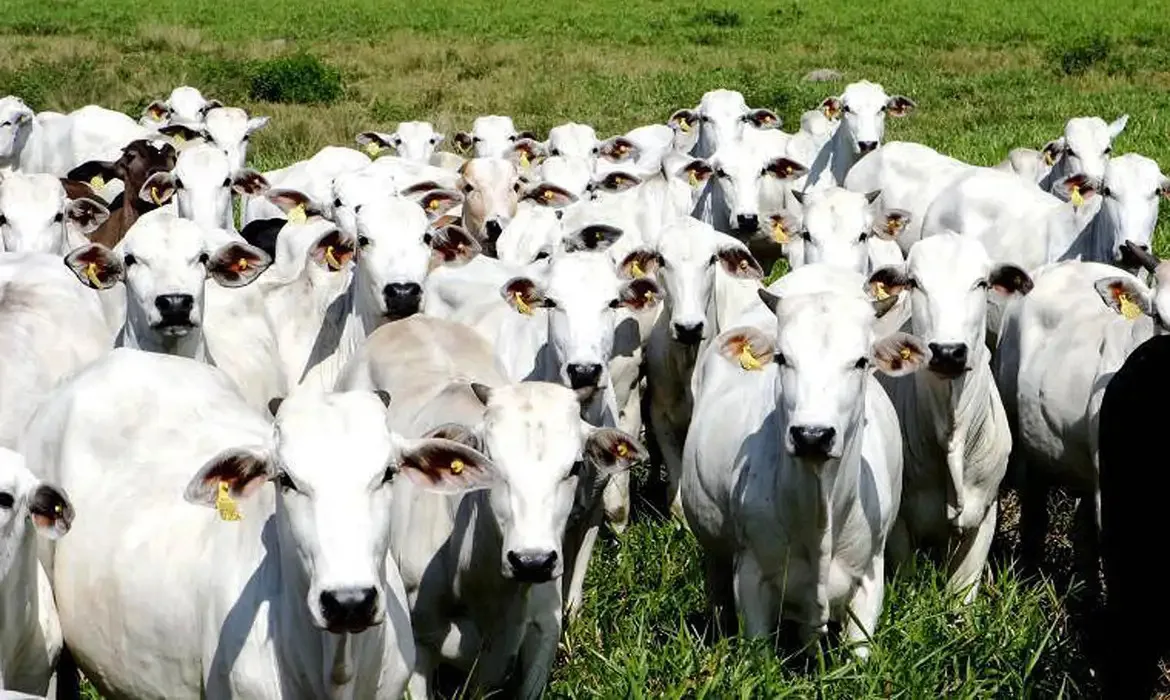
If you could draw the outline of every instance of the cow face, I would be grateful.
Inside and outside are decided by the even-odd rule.
[[[464,198],[463,207],[463,225],[473,235],[484,241],[495,242],[515,215],[518,202],[523,187],[516,166],[507,160],[496,158],[474,158],[466,162],[460,171],[459,187]]]
[[[230,160],[222,149],[206,144],[199,144],[184,149],[179,154],[174,168],[170,173],[158,172],[151,176],[142,187],[138,197],[157,205],[164,204],[174,199],[178,214],[207,228],[223,228],[231,230],[235,228],[232,204],[233,194],[256,196],[270,189],[267,180],[255,170],[234,170]]]
[[[1113,235],[1109,255],[1111,259],[1132,271],[1140,267],[1140,262],[1125,253],[1130,249],[1126,242],[1148,251],[1157,221],[1160,202],[1164,198],[1170,198],[1170,179],[1163,175],[1155,161],[1137,154],[1126,154],[1109,160],[1105,167],[1105,178],[1100,193],[1102,197],[1101,214],[1106,217]]]
[[[385,569],[391,507],[389,483],[395,478],[407,478],[430,490],[452,493],[480,487],[490,481],[491,465],[481,454],[463,445],[440,439],[406,440],[386,428],[385,394],[349,392],[316,396],[293,396],[280,404],[275,416],[272,445],[231,448],[212,458],[189,483],[185,495],[189,502],[216,507],[225,519],[250,516],[245,505],[234,502],[247,499],[271,480],[276,491],[276,522],[281,552],[300,570],[284,572],[282,584],[295,590],[303,588],[308,615],[315,627],[334,633],[358,633],[383,621],[385,613]]]
[[[270,117],[264,116],[250,117],[244,110],[237,108],[217,107],[206,111],[203,131],[208,142],[223,151],[233,172],[245,169],[247,150],[251,136],[267,125]]]
[[[744,139],[721,147],[710,159],[710,165],[713,169],[714,186],[719,187],[727,209],[729,230],[735,231],[737,236],[745,240],[756,235],[759,228],[761,208],[761,189],[767,179],[782,181],[792,181],[807,173],[807,167],[779,155],[780,147],[775,143],[771,149],[762,147],[757,139]]]
[[[550,129],[547,142],[547,151],[549,156],[559,156],[589,160],[599,156],[600,144],[596,133],[592,126],[570,122]]]
[[[900,210],[883,210],[875,204],[881,191],[864,194],[833,187],[803,195],[803,226],[797,235],[793,231],[795,218],[783,212],[771,218],[771,237],[778,243],[785,244],[789,261],[793,269],[806,264],[824,263],[850,269],[863,274],[869,271],[871,246],[878,241],[893,241],[909,221],[910,213]]]
[[[849,84],[839,97],[826,98],[821,105],[822,111],[831,119],[841,118],[841,125],[855,154],[863,155],[876,149],[883,141],[886,116],[902,117],[913,111],[916,105],[911,99],[900,95],[888,96],[882,86],[868,81]]]
[[[88,198],[68,200],[60,180],[52,175],[11,173],[0,179],[0,239],[3,243],[3,250],[9,252],[65,253],[72,245],[79,244],[108,218],[109,212],[105,207]]]
[[[63,491],[52,485],[41,482],[26,468],[23,456],[11,450],[0,448],[0,585],[4,581],[12,568],[19,565],[22,552],[32,560],[31,539],[34,532],[55,540],[69,531],[74,515],[73,507]]]
[[[1128,121],[1128,115],[1123,115],[1110,124],[1098,117],[1075,117],[1067,122],[1063,136],[1046,144],[1043,150],[1045,164],[1053,167],[1051,179],[1056,180],[1069,175],[1079,173],[1098,180],[1105,176],[1107,163],[1112,153],[1112,143],[1124,129]]]
[[[20,98],[13,96],[0,97],[0,159],[6,160],[15,158],[19,153],[20,149],[30,130],[34,113]]]

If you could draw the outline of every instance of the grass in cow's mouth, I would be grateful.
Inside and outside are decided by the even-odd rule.
[[[803,113],[856,79],[870,79],[915,100],[919,110],[909,118],[888,121],[887,140],[918,141],[973,164],[995,165],[1015,146],[1043,147],[1073,115],[1132,116],[1116,151],[1143,153],[1170,168],[1170,149],[1161,115],[1170,112],[1170,16],[1160,0],[1068,4],[1001,0],[960,4],[920,0],[743,0],[733,8],[642,0],[549,0],[537,4],[474,0],[426,4],[401,0],[288,0],[279,4],[225,3],[218,0],[155,0],[146,14],[134,0],[77,0],[67,3],[8,2],[0,16],[0,94],[20,94],[36,109],[69,110],[93,102],[134,114],[179,84],[197,85],[209,96],[273,119],[251,142],[251,163],[262,171],[284,166],[329,144],[351,144],[360,130],[391,131],[399,120],[428,119],[449,137],[480,114],[511,114],[520,128],[539,132],[569,120],[592,124],[603,137],[667,118],[677,107],[694,107],[703,91],[718,87],[740,90],[751,105],[773,109],[791,132]],[[638,504],[629,531],[600,545],[588,582],[583,617],[568,629],[548,693],[551,697],[947,697],[1082,697],[1096,692],[1081,642],[1083,627],[1066,602],[1070,556],[1063,534],[1049,542],[1051,582],[1023,583],[1004,563],[974,605],[960,612],[941,595],[942,576],[927,563],[888,586],[887,604],[868,664],[846,664],[836,650],[811,674],[785,663],[770,644],[707,637],[698,547],[689,534]],[[316,58],[277,72],[272,91],[254,91],[255,66],[298,54]],[[1007,500],[996,551],[1010,556],[1015,515]],[[1165,205],[1153,252],[1170,257]],[[295,103],[255,101],[279,93]],[[787,270],[782,260],[767,278],[769,282]],[[815,70],[829,80],[804,81]]]

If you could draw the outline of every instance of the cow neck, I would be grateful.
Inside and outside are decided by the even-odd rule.
[[[114,346],[131,348],[156,353],[188,358],[201,362],[214,365],[206,346],[204,331],[201,326],[191,328],[186,335],[179,337],[165,337],[151,329],[145,315],[135,303],[128,303],[125,321]]]
[[[852,141],[843,120],[837,125],[831,138],[826,141],[814,162],[818,163],[824,160],[825,164],[824,168],[834,179],[833,183],[838,185],[844,182],[846,176],[858,159],[858,154],[854,151]]]
[[[11,538],[10,543],[16,550],[9,552],[0,552],[0,566],[7,565],[7,570],[0,578],[0,620],[6,629],[27,630],[39,636],[40,630],[37,620],[40,608],[40,588],[38,584],[38,569],[36,533],[31,523],[26,517],[21,538]],[[4,635],[0,635],[0,663],[11,660],[25,652],[34,652],[38,645],[35,640],[16,637],[7,640]],[[8,642],[12,646],[5,648],[3,642]]]
[[[1049,251],[1049,258],[1055,260],[1079,259],[1085,262],[1097,262],[1112,264],[1114,260],[1114,242],[1117,230],[1105,211],[1105,204],[1102,197],[1096,196],[1096,202],[1087,202],[1081,212],[1076,211],[1070,202],[1064,202],[1060,205],[1072,212],[1062,212],[1061,225],[1072,227],[1070,231],[1064,231],[1062,240],[1055,246],[1061,249]],[[1071,218],[1071,224],[1066,223]]]

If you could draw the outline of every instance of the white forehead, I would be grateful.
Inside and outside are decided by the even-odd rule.
[[[339,199],[344,206],[356,207],[379,199],[396,190],[394,179],[391,174],[379,169],[366,169],[342,173],[332,180],[332,191],[334,199]]]
[[[0,117],[6,117],[11,114],[27,113],[32,115],[32,110],[25,104],[21,98],[12,95],[0,98]]]
[[[723,116],[737,117],[749,110],[745,99],[741,92],[724,89],[716,89],[705,93],[701,98],[698,111],[705,116],[716,118]]]
[[[664,227],[659,238],[658,246],[659,252],[667,261],[669,265],[682,266],[694,264],[705,265],[723,240],[730,244],[734,239],[719,233],[710,225],[691,217],[683,217]]]
[[[779,130],[746,129],[739,140],[721,144],[710,160],[718,167],[745,175],[760,175],[764,165],[773,159],[782,155],[790,135]]]
[[[179,86],[172,90],[168,98],[167,103],[171,110],[179,113],[185,116],[197,114],[207,102],[205,98],[198,89],[190,86]]]
[[[283,467],[318,491],[341,486],[367,486],[376,475],[390,466],[394,442],[386,424],[385,407],[373,392],[353,392],[321,394],[306,393],[293,395],[281,405],[274,426],[277,450]]]
[[[24,458],[21,454],[7,448],[0,447],[0,491],[5,491],[11,493],[31,481],[33,477],[26,467]]]
[[[794,297],[799,295],[832,292],[842,295],[855,296],[863,300],[868,300],[865,295],[866,279],[861,273],[854,270],[823,263],[816,263],[795,268],[768,287],[768,291],[783,298]],[[872,305],[869,310],[872,316]]]
[[[540,165],[540,175],[543,182],[557,186],[576,195],[583,193],[591,180],[591,170],[590,163],[586,160],[576,156],[549,156]]]
[[[412,200],[397,196],[375,198],[364,203],[361,210],[357,213],[358,229],[364,234],[378,241],[396,240],[413,242],[421,239],[428,226],[428,220],[421,206]]]
[[[1165,179],[1157,162],[1144,156],[1131,153],[1111,158],[1106,164],[1105,175],[1105,183],[1113,194],[1148,198],[1154,195]]]
[[[543,382],[523,382],[493,389],[484,416],[485,437],[492,457],[508,457],[523,453],[526,463],[521,466],[552,465],[569,466],[580,452],[583,438],[579,404],[574,392],[564,386]],[[511,460],[503,459],[497,465],[503,468],[520,466]]]
[[[173,172],[180,180],[189,184],[211,178],[216,185],[229,176],[231,168],[227,155],[219,148],[206,144],[197,144],[184,149],[178,154]]]
[[[828,189],[814,192],[806,201],[804,220],[806,228],[812,233],[835,237],[858,238],[860,232],[867,228],[872,218],[872,208],[865,195],[837,187],[833,187]]]
[[[125,236],[118,246],[125,252],[147,259],[191,259],[207,249],[211,234],[193,221],[181,218],[164,210],[157,210],[149,215],[141,217],[128,230]]]
[[[889,98],[882,85],[866,81],[859,81],[846,86],[840,99],[855,112],[867,111],[877,112],[885,105]]]
[[[498,183],[509,184],[519,176],[515,165],[509,161],[501,158],[485,157],[480,157],[468,160],[463,171],[463,176],[465,180],[481,185],[494,182]]]
[[[575,300],[597,302],[600,307],[614,297],[619,283],[614,264],[605,253],[582,251],[562,253],[553,256],[546,277],[546,293],[560,304],[567,304]]]
[[[215,141],[221,143],[238,142],[247,134],[248,116],[244,110],[236,107],[217,107],[207,112],[205,119],[205,128]]]
[[[583,143],[592,143],[598,140],[594,128],[589,125],[571,122],[551,128],[549,132],[548,140],[551,144],[572,143],[578,144]]]
[[[421,140],[428,140],[437,133],[430,122],[420,121],[399,122],[396,131],[397,136],[404,141]]]
[[[874,314],[872,304],[862,295],[848,295],[830,291],[792,296],[782,299],[777,306],[777,320],[778,344],[783,354],[795,354],[806,360],[852,355],[867,349],[871,343]]]
[[[0,208],[9,213],[16,211],[36,212],[45,211],[58,212],[65,199],[65,192],[58,178],[47,174],[36,174],[10,173],[0,180]]]
[[[1064,134],[1067,147],[1071,149],[1078,155],[1091,155],[1091,153],[1081,153],[1088,148],[1102,153],[1111,142],[1108,124],[1101,117],[1077,117],[1069,120],[1066,125]]]
[[[474,121],[472,130],[475,135],[482,137],[492,136],[505,137],[512,135],[516,133],[512,118],[507,116],[491,115],[477,117]]]
[[[989,274],[992,264],[984,246],[976,239],[960,235],[951,231],[945,231],[918,241],[911,247],[906,268],[921,286],[936,288],[949,285],[960,285],[966,288],[975,280],[984,278]]]

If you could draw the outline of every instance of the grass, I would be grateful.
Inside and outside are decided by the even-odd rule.
[[[930,0],[749,0],[681,5],[660,0],[546,0],[535,4],[490,0],[420,3],[397,0],[295,0],[263,5],[202,0],[155,0],[147,13],[133,0],[0,1],[0,94],[18,93],[37,109],[69,110],[92,101],[133,114],[180,83],[197,85],[210,96],[274,118],[252,141],[252,161],[260,170],[283,166],[328,144],[350,144],[359,130],[392,130],[397,120],[430,119],[450,135],[481,114],[510,114],[520,128],[542,131],[569,120],[592,123],[603,136],[659,121],[715,86],[741,90],[751,105],[772,108],[793,129],[801,112],[863,77],[914,99],[920,107],[909,119],[889,120],[887,139],[919,141],[973,164],[994,165],[1014,146],[1038,147],[1061,132],[1066,119],[1076,115],[1132,116],[1114,152],[1137,152],[1170,163],[1164,114],[1170,113],[1170,16],[1163,0],[1075,4],[1023,0],[941,3]],[[591,573],[584,616],[568,630],[549,691],[555,697],[1076,697],[1094,693],[1074,620],[1054,584],[1023,585],[1009,570],[1001,570],[973,608],[958,612],[939,592],[939,577],[929,566],[891,584],[872,662],[863,667],[844,663],[831,651],[821,672],[796,669],[764,642],[712,641],[703,634],[703,599],[693,539],[658,518],[642,517],[623,537],[603,543]],[[842,80],[811,84],[800,77],[822,67],[841,72]],[[1154,248],[1170,257],[1165,208]]]

